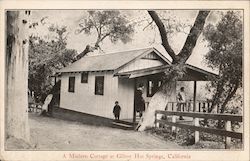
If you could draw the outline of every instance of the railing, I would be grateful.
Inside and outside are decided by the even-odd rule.
[[[211,101],[203,100],[198,100],[195,102],[195,106],[194,107],[194,103],[192,100],[188,101],[186,103],[185,109],[181,111],[185,111],[190,112],[188,111],[197,112],[208,112],[210,107],[211,107],[212,103]],[[166,110],[169,111],[178,111],[176,110],[177,108],[177,102],[168,102],[167,107],[166,105]],[[218,104],[215,108],[215,111],[218,113],[220,113],[220,107]]]
[[[28,108],[28,112],[36,112],[37,113],[41,111],[42,109],[42,104],[40,103],[29,103]]]
[[[204,132],[222,136],[226,136],[225,147],[226,149],[230,148],[231,144],[231,138],[241,139],[242,141],[242,133],[232,131],[231,122],[233,121],[242,122],[242,116],[238,115],[220,114],[203,113],[195,112],[187,112],[167,111],[163,111],[157,110],[155,113],[155,127],[159,127],[159,123],[171,126],[172,132],[176,131],[176,127],[189,129],[193,131],[194,131],[195,137],[195,142],[196,144],[199,140],[199,132]],[[201,127],[200,126],[199,122],[200,118],[207,119],[220,120],[224,120],[225,122],[225,129],[215,129],[211,128]],[[193,125],[186,124],[182,123],[176,123],[176,117],[179,116],[192,117],[193,119]],[[161,114],[167,116],[172,116],[172,117],[171,121],[159,119],[157,118],[159,114]]]

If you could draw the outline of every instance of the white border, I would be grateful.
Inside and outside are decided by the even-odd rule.
[[[249,8],[250,4],[249,1],[30,1],[17,1],[0,1],[0,23],[1,21],[0,30],[1,28],[0,37],[0,47],[1,51],[0,58],[0,83],[1,81],[0,88],[4,89],[4,73],[5,47],[4,31],[5,27],[4,9],[105,9],[176,9],[244,9],[244,97],[245,95],[244,102],[244,151],[225,151],[221,150],[215,151],[203,151],[199,150],[195,151],[189,151],[185,150],[181,151],[145,151],[147,152],[138,151],[138,153],[161,154],[187,154],[191,156],[191,159],[185,159],[188,160],[197,160],[201,161],[214,160],[228,160],[237,161],[249,160],[249,84],[249,34]],[[7,160],[23,160],[27,161],[32,160],[68,160],[63,158],[63,154],[70,153],[65,151],[4,151],[4,128],[3,130],[4,124],[4,90],[0,91],[0,104],[1,134],[0,147],[1,145],[0,159]],[[118,151],[120,152],[112,151],[98,151],[92,152],[76,151],[74,152],[84,154],[91,153],[100,154],[107,153],[111,154],[124,153],[128,153],[133,154],[137,152],[133,151]],[[167,159],[170,160],[186,160],[184,159]],[[81,159],[73,159],[76,160],[83,160]]]

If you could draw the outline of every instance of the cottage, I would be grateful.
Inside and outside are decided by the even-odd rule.
[[[135,91],[139,84],[143,84],[144,86],[143,96],[148,103],[161,84],[161,77],[164,73],[171,63],[167,58],[154,48],[145,48],[147,49],[142,49],[122,52],[92,56],[87,56],[58,71],[61,75],[60,107],[62,108],[80,112],[104,117],[109,118],[113,118],[113,114],[112,111],[115,101],[119,101],[120,106],[122,107],[120,119],[127,120],[133,120],[135,117],[134,107]],[[193,66],[187,65],[187,76],[184,80],[206,80],[208,76],[213,74]]]

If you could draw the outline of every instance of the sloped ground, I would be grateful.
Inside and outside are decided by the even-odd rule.
[[[113,128],[107,127],[103,127],[83,124],[78,122],[68,121],[47,117],[42,116],[38,116],[35,114],[30,114],[30,119],[31,137],[32,147],[36,150],[153,150],[182,149],[176,143],[165,141],[148,133],[144,132],[138,132],[131,130],[124,130]]]

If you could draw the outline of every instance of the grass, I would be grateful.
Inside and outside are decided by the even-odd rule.
[[[194,136],[194,132],[190,130],[177,128],[176,132],[175,133],[171,132],[171,127],[167,126],[168,127],[152,128],[147,129],[147,132],[160,137],[161,138],[168,141],[172,141],[183,147],[187,149],[225,149],[225,137],[207,133],[201,132],[200,133],[200,138],[199,142],[195,144]],[[238,139],[233,139],[232,137],[231,148],[232,149],[237,149],[241,150],[243,148],[242,146],[242,142]]]

